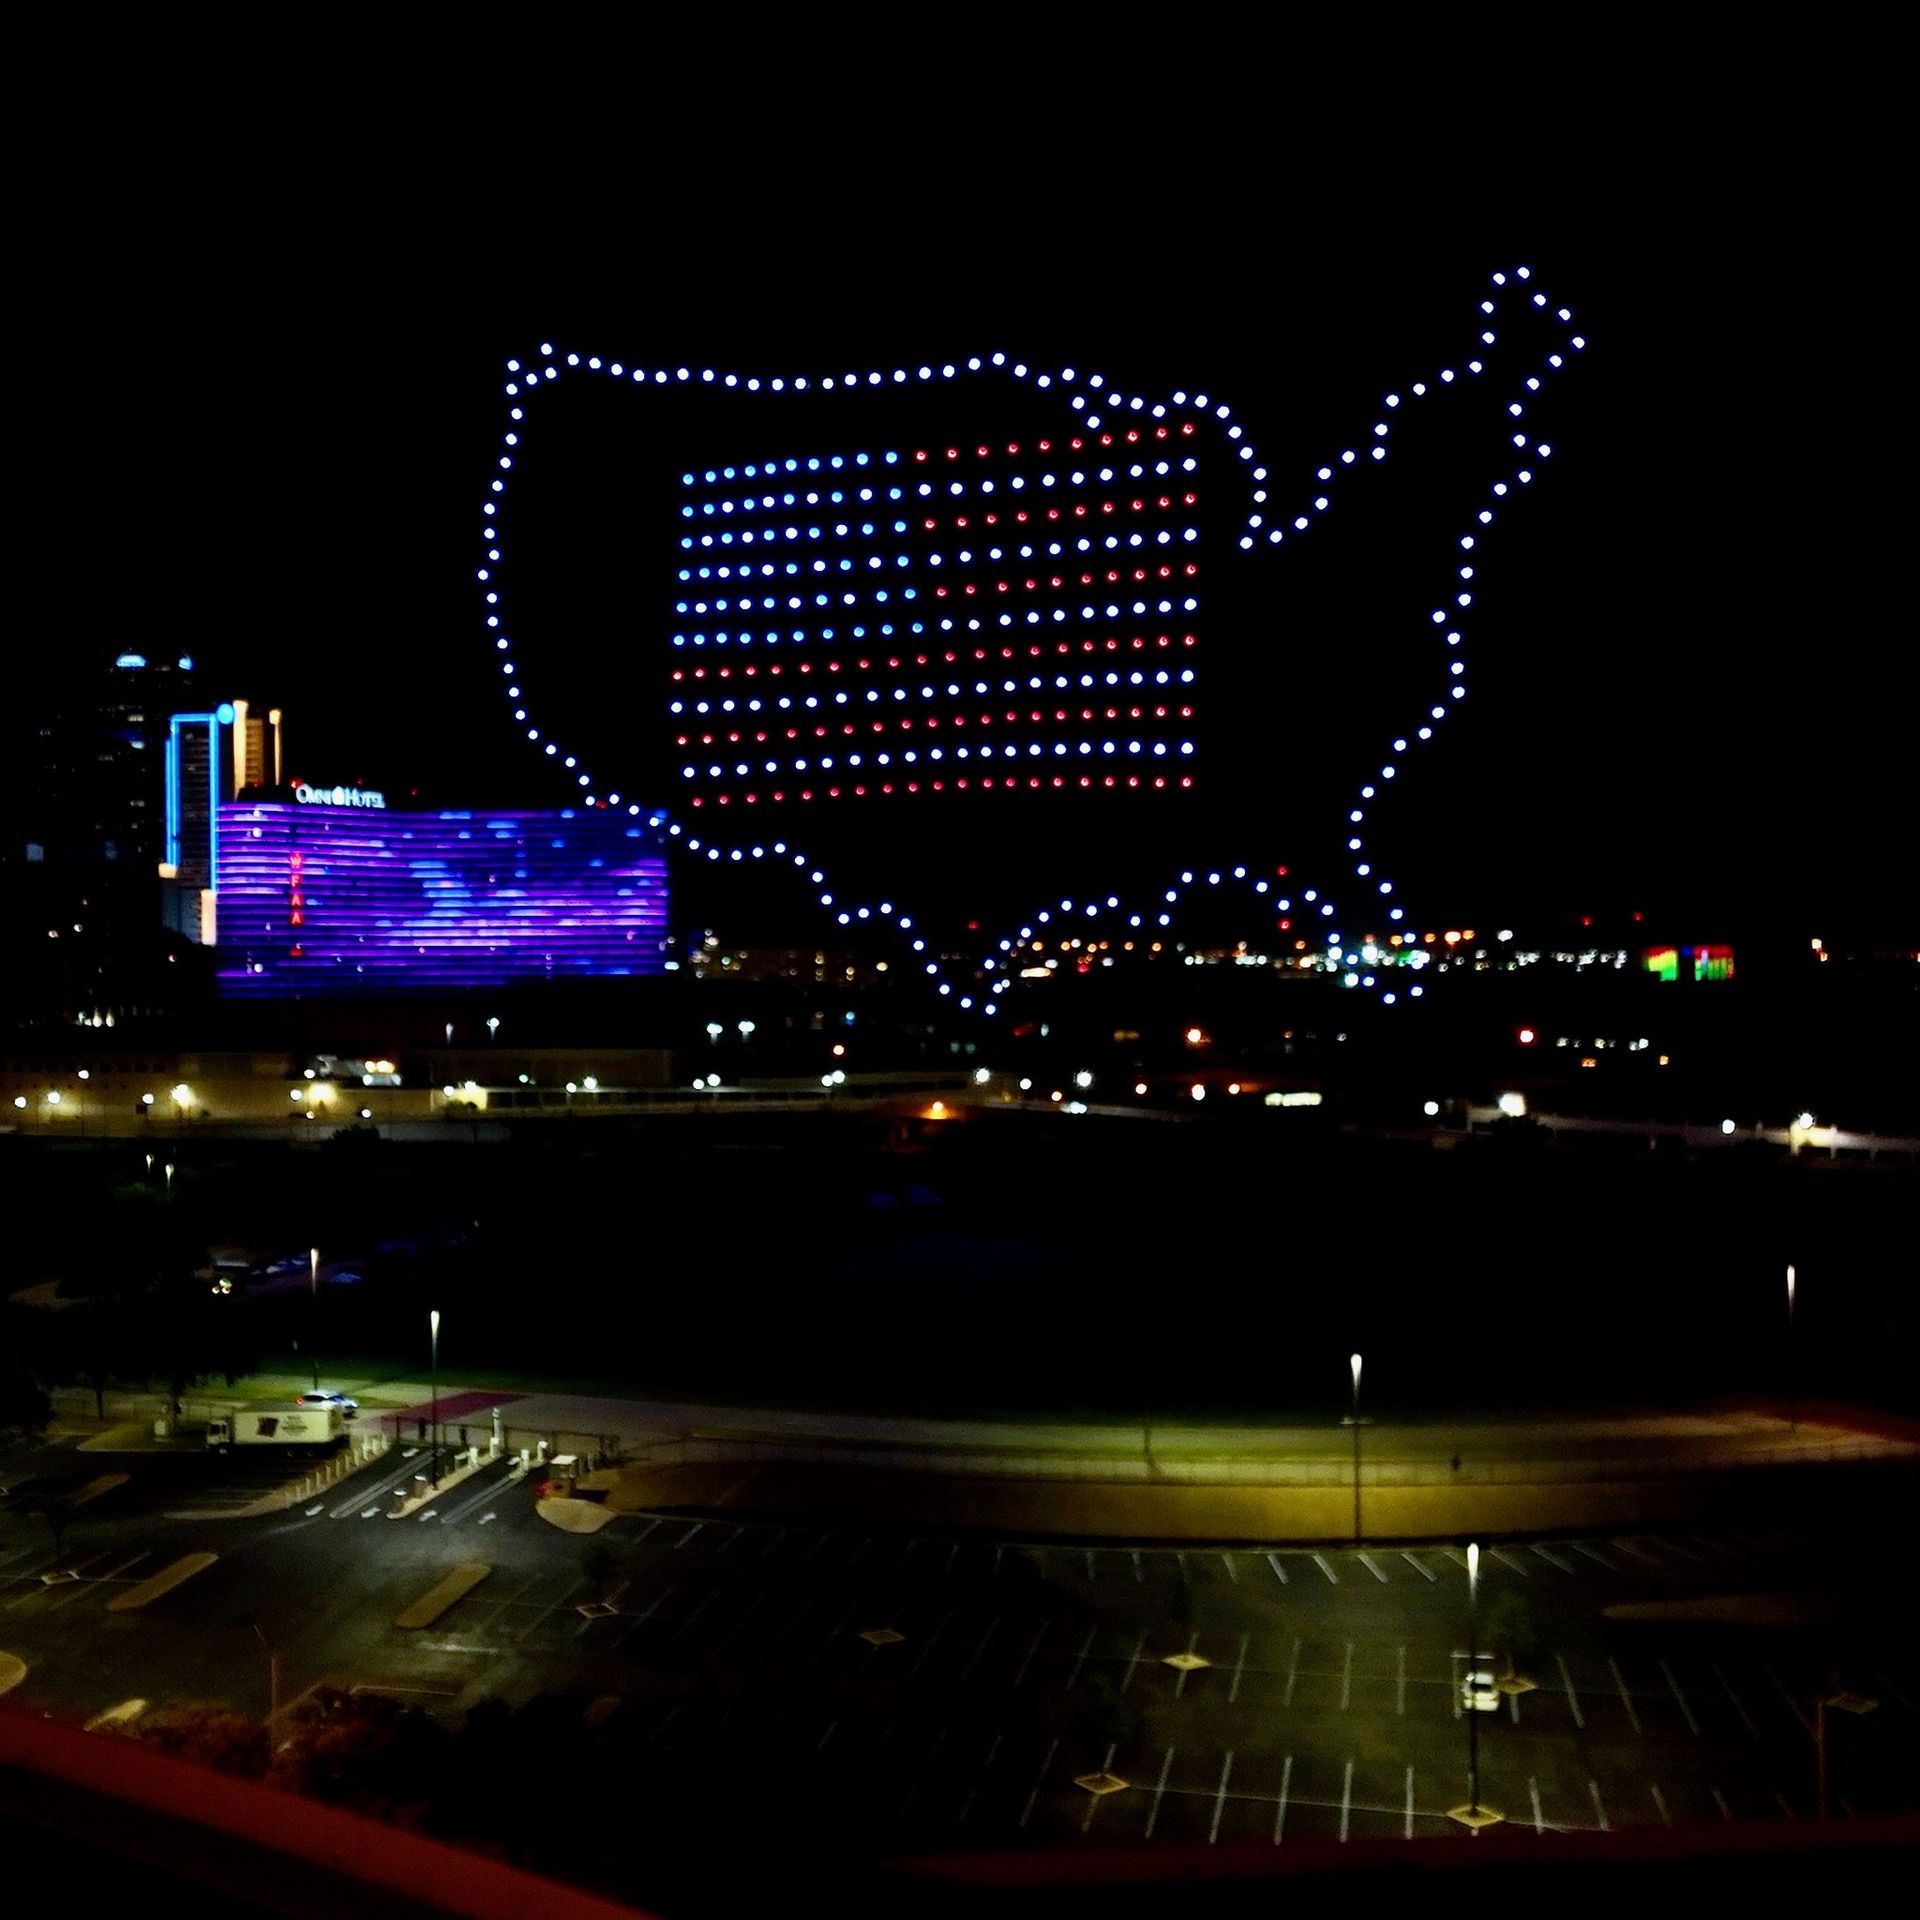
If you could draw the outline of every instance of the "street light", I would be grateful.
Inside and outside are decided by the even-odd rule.
[[[1351,1413],[1341,1421],[1353,1430],[1353,1530],[1356,1546],[1362,1541],[1361,1474],[1362,1470],[1361,1441],[1360,1386],[1362,1367],[1362,1355],[1355,1353],[1350,1356],[1352,1390]]]
[[[1466,1550],[1469,1593],[1469,1629],[1465,1676],[1462,1686],[1462,1703],[1468,1721],[1469,1743],[1469,1796],[1467,1805],[1449,1810],[1449,1817],[1472,1832],[1501,1822],[1504,1817],[1497,1809],[1481,1806],[1479,1792],[1478,1757],[1478,1716],[1481,1709],[1477,1703],[1479,1662],[1477,1619],[1477,1589],[1480,1554],[1477,1543],[1469,1543]]]
[[[437,1373],[437,1346],[441,1315],[438,1309],[430,1310],[431,1368],[431,1423],[432,1437],[429,1473],[431,1487],[437,1491],[439,1436]]]
[[[246,1621],[259,1641],[268,1663],[269,1689],[269,1713],[267,1723],[270,1767],[274,1724],[278,1717],[281,1676],[281,1658],[269,1642],[265,1633],[258,1621],[249,1617]]]
[[[317,1392],[319,1387],[317,1355],[317,1284],[318,1250],[316,1246],[309,1251],[310,1274],[310,1355],[313,1367],[313,1387]]]
[[[1831,1687],[1822,1691],[1816,1701],[1817,1816],[1823,1823],[1829,1818],[1829,1800],[1826,1732],[1828,1707],[1833,1707],[1861,1717],[1877,1709],[1878,1701],[1835,1687]]]
[[[489,1031],[490,1039],[497,1039],[497,1032],[500,1022],[498,1017],[489,1017],[485,1023]]]
[[[1786,1269],[1786,1291],[1789,1381],[1789,1412],[1790,1430],[1797,1431],[1798,1385],[1796,1338],[1796,1303],[1797,1277],[1795,1265],[1789,1263]]]

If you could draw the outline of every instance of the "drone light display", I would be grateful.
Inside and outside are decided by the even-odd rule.
[[[1551,301],[1524,266],[1491,275],[1465,356],[1385,393],[1360,430],[1298,474],[1272,474],[1229,404],[1210,392],[1122,393],[1097,372],[1040,368],[1001,352],[951,362],[818,374],[744,375],[703,366],[646,367],[554,346],[506,364],[507,421],[483,513],[482,612],[503,695],[527,742],[573,777],[583,808],[634,815],[667,800],[672,842],[705,862],[797,868],[833,925],[897,931],[936,992],[989,1017],[1018,969],[1009,956],[1041,931],[1165,930],[1197,889],[1247,888],[1266,926],[1309,934],[1337,957],[1375,924],[1412,933],[1395,886],[1368,844],[1375,815],[1467,692],[1466,638],[1485,533],[1531,486],[1554,450],[1530,422],[1547,382],[1586,347],[1570,310]],[[1195,784],[1197,716],[1234,701],[1233,660],[1208,653],[1203,607],[1212,576],[1307,536],[1390,452],[1424,401],[1454,386],[1484,382],[1501,328],[1522,317],[1539,324],[1540,352],[1497,377],[1508,452],[1461,509],[1451,576],[1437,583],[1424,619],[1432,641],[1402,713],[1342,801],[1348,874],[1310,886],[1267,854],[1178,864],[1144,897],[1049,898],[952,976],[914,924],[911,874],[891,897],[843,899],[825,856],[801,850],[809,819],[875,805],[971,805],[1039,792],[1177,797]],[[849,437],[849,444],[681,467],[662,712],[677,794],[630,797],[542,716],[539,640],[508,625],[506,509],[542,399],[572,381],[764,399],[953,390],[955,421],[989,388],[1018,390],[1057,427],[1029,434]],[[1398,998],[1385,957],[1376,971],[1357,957],[1345,982]],[[1232,527],[1230,541],[1203,537],[1206,511]]]

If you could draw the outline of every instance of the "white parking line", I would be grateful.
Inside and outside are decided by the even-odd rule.
[[[1413,1838],[1415,1799],[1414,1769],[1410,1764],[1405,1771],[1405,1811],[1403,1837],[1409,1840]]]
[[[1783,1817],[1790,1822],[1798,1820],[1798,1815],[1784,1793],[1776,1789],[1775,1798]]]
[[[1190,1670],[1184,1667],[1179,1670],[1176,1686],[1176,1700],[1183,1695],[1185,1685],[1190,1676]],[[1190,1636],[1187,1652],[1192,1655],[1197,1650],[1197,1631]]]
[[[1351,1793],[1354,1768],[1354,1761],[1350,1758],[1345,1764],[1343,1791],[1339,1829],[1339,1840],[1343,1844],[1348,1840],[1351,1804]]]
[[[1012,1685],[1017,1688],[1023,1681],[1050,1627],[1051,1622],[1042,1622],[1013,1679]]]
[[[823,1752],[841,1723],[838,1716],[829,1721],[824,1731],[815,1745],[813,1752],[817,1758]]]
[[[1431,1583],[1437,1580],[1436,1574],[1411,1552],[1403,1550],[1401,1556]]]
[[[1184,1584],[1191,1585],[1191,1575],[1187,1566],[1185,1552],[1177,1550],[1175,1558]]]
[[[960,1543],[956,1541],[950,1546],[946,1559],[942,1565],[941,1572],[943,1577],[950,1575],[960,1548]]]
[[[1229,1704],[1233,1704],[1236,1700],[1241,1683],[1250,1642],[1250,1634],[1242,1634],[1229,1694]]]
[[[1350,1707],[1351,1683],[1354,1647],[1354,1643],[1344,1643],[1344,1655],[1341,1682],[1340,1709],[1346,1712]]]
[[[1090,1581],[1096,1580],[1095,1557],[1092,1549],[1087,1549],[1084,1556],[1086,1578]]]
[[[1556,1567],[1564,1573],[1571,1574],[1575,1571],[1572,1562],[1562,1558],[1547,1547],[1540,1545],[1534,1545],[1531,1551],[1550,1564]]]
[[[1627,1554],[1647,1565],[1658,1568],[1664,1565],[1655,1555],[1648,1553],[1631,1541],[1623,1539],[1614,1539],[1609,1543],[1617,1550]]]
[[[1144,1572],[1140,1550],[1130,1550],[1136,1582],[1144,1582]]]
[[[1050,1743],[1023,1808],[1018,1824],[1024,1830],[1028,1825],[1043,1782],[1058,1749],[1059,1741],[1057,1737]]]
[[[1878,1678],[1892,1696],[1899,1701],[1903,1708],[1911,1712],[1913,1703],[1903,1687],[1894,1678],[1885,1667],[1875,1670]]]
[[[964,1824],[970,1817],[978,1795],[988,1773],[992,1768],[1005,1736],[1004,1730],[995,1734],[988,1749],[979,1774],[967,1792],[955,1816],[955,1824]]]
[[[1611,1831],[1599,1783],[1590,1777],[1589,1784],[1591,1798],[1600,1832]]]
[[[1597,1549],[1584,1542],[1576,1540],[1569,1543],[1573,1551],[1584,1555],[1610,1571],[1619,1571],[1616,1565]]]
[[[1450,1545],[1441,1549],[1444,1556],[1465,1571],[1468,1564],[1464,1555]]]
[[[1681,1544],[1678,1539],[1665,1536],[1653,1536],[1656,1545],[1665,1551],[1674,1553],[1697,1564],[1705,1564],[1707,1556],[1700,1554]]]
[[[1651,1795],[1660,1814],[1664,1826],[1671,1828],[1673,1821],[1660,1787],[1656,1784],[1650,1784]]]
[[[1406,1647],[1402,1644],[1397,1650],[1396,1713],[1405,1716],[1407,1675]]]
[[[675,1584],[669,1584],[642,1612],[635,1616],[609,1643],[609,1650],[617,1648],[650,1619],[652,1615],[676,1589]]]
[[[957,1613],[958,1608],[950,1608],[942,1617],[924,1643],[909,1669],[910,1673],[917,1673],[931,1654],[942,1635]]]
[[[1327,1560],[1320,1554],[1316,1552],[1310,1556],[1320,1568],[1330,1583],[1335,1584],[1339,1583],[1337,1574]]]
[[[1747,1712],[1740,1696],[1717,1661],[1712,1667],[1730,1703],[1751,1737],[1759,1739],[1759,1730]]]
[[[1164,1751],[1162,1763],[1151,1801],[1143,1837],[1151,1839],[1156,1826],[1175,1749],[1170,1746]]]
[[[1734,1817],[1729,1805],[1721,1791],[1717,1786],[1711,1786],[1710,1792],[1724,1821],[1728,1823],[1733,1823]]]
[[[1127,1664],[1120,1691],[1126,1691],[1142,1653],[1147,1633],[1143,1628],[1136,1642]]]
[[[683,1536],[673,1543],[673,1550],[678,1550],[685,1547],[705,1526],[705,1522],[696,1522],[691,1525]]]
[[[1288,1584],[1288,1578],[1283,1565],[1276,1553],[1268,1552],[1265,1557],[1275,1575],[1281,1584]]]
[[[1286,1683],[1282,1705],[1291,1706],[1298,1672],[1298,1661],[1302,1643],[1299,1637],[1294,1637],[1292,1644]]]
[[[1381,1583],[1387,1583],[1388,1576],[1369,1554],[1362,1552],[1356,1556],[1361,1562],[1374,1576]]]
[[[843,1571],[850,1570],[861,1558],[865,1551],[873,1542],[873,1536],[863,1536],[858,1543],[853,1553],[845,1564]]]
[[[1533,1777],[1529,1775],[1528,1784],[1534,1824],[1536,1833],[1544,1833],[1544,1824],[1542,1804],[1537,1782]]]
[[[1634,1731],[1638,1735],[1643,1732],[1640,1720],[1617,1663],[1609,1656],[1607,1663],[1615,1681],[1618,1693]]]
[[[1768,1665],[1764,1670],[1810,1739],[1817,1737],[1813,1719],[1779,1677],[1772,1666]]]
[[[1668,1663],[1663,1658],[1659,1663],[1662,1672],[1691,1731],[1697,1736],[1700,1731],[1699,1725]]]
[[[736,1524],[733,1532],[724,1539],[715,1550],[715,1558],[728,1551],[732,1545],[736,1544],[747,1529],[743,1526]]]
[[[944,1727],[937,1730],[934,1738],[922,1759],[898,1805],[897,1814],[901,1818],[907,1814],[937,1756],[945,1743],[948,1730]]]
[[[1584,1730],[1584,1719],[1578,1704],[1577,1696],[1565,1658],[1561,1655],[1555,1655],[1562,1679],[1569,1707],[1577,1730]]]
[[[978,1644],[957,1676],[957,1683],[964,1684],[985,1652],[987,1647],[1001,1623],[1002,1616],[996,1614],[989,1622]]]
[[[1282,1780],[1279,1792],[1273,1836],[1273,1844],[1277,1845],[1282,1842],[1284,1825],[1288,1802],[1292,1757],[1290,1753],[1284,1758]]]
[[[1070,1690],[1075,1683],[1091,1648],[1096,1634],[1096,1629],[1090,1626],[1077,1655],[1063,1690]]]
[[[1523,1579],[1530,1578],[1530,1572],[1526,1565],[1514,1556],[1509,1554],[1498,1548],[1489,1549],[1489,1557],[1497,1560],[1503,1565]]]
[[[1233,1750],[1228,1750],[1225,1755],[1218,1785],[1216,1790],[1214,1809],[1208,1837],[1208,1844],[1216,1844],[1223,1814],[1226,1795],[1234,1758]]]
[[[689,1633],[708,1608],[720,1598],[721,1589],[713,1589],[700,1601],[669,1636],[666,1644],[670,1646],[676,1644]]]
[[[715,1658],[734,1636],[738,1634],[772,1595],[771,1590],[763,1590],[702,1657],[700,1664],[704,1666]]]
[[[577,1578],[572,1581],[559,1598],[536,1611],[533,1617],[519,1631],[515,1637],[522,1641],[526,1640],[549,1614],[573,1603],[577,1595],[586,1589],[588,1582],[583,1578]]]
[[[1090,1831],[1092,1820],[1104,1795],[1088,1794],[1083,1816],[1082,1827],[1083,1834]],[[1110,1774],[1117,1749],[1117,1744],[1110,1744],[1106,1750],[1100,1769],[1101,1772]]]
[[[1222,1553],[1221,1557],[1231,1583],[1237,1584],[1237,1573],[1232,1555]]]

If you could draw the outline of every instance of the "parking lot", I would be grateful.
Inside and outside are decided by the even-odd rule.
[[[737,1835],[743,1847],[774,1832],[879,1851],[1182,1842],[1212,1845],[1390,1841],[1461,1833],[1448,1814],[1469,1797],[1458,1662],[1469,1641],[1465,1554],[1455,1546],[1229,1550],[1066,1545],[656,1514],[631,1516],[581,1539],[537,1519],[532,1488],[493,1465],[402,1521],[386,1518],[390,1494],[424,1465],[405,1447],[318,1498],[268,1519],[187,1524],[160,1519],[181,1462],[140,1463],[132,1484],[77,1514],[62,1549],[20,1512],[0,1513],[0,1642],[29,1663],[17,1698],[84,1721],[129,1699],[216,1698],[264,1712],[265,1666],[249,1623],[258,1619],[284,1661],[284,1699],[322,1682],[382,1691],[451,1717],[481,1702],[563,1694],[592,1709],[581,1762],[609,1771],[648,1819]],[[1920,1678],[1898,1597],[1914,1576],[1906,1543],[1799,1523],[1487,1544],[1477,1594],[1483,1651],[1507,1655],[1524,1686],[1479,1720],[1481,1800],[1537,1834],[1813,1818],[1817,1701],[1841,1689],[1873,1709],[1826,1714],[1834,1817],[1911,1808],[1920,1797],[1914,1706]],[[1617,1619],[1605,1611],[1756,1592],[1812,1597],[1798,1625]],[[109,1614],[112,1597],[194,1548],[221,1559],[146,1612]],[[398,1629],[394,1617],[457,1564],[487,1565],[482,1583],[424,1631]],[[1845,1581],[1895,1597],[1878,1611],[1848,1601]]]

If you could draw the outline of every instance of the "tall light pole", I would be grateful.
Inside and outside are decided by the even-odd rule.
[[[1473,1833],[1502,1821],[1505,1816],[1496,1809],[1481,1805],[1479,1791],[1478,1748],[1479,1690],[1476,1684],[1479,1657],[1477,1615],[1477,1590],[1480,1555],[1477,1543],[1469,1543],[1466,1550],[1469,1594],[1469,1631],[1460,1703],[1468,1721],[1469,1749],[1469,1796],[1466,1805],[1449,1810],[1449,1817]]]
[[[309,1251],[310,1276],[310,1322],[309,1337],[313,1387],[317,1393],[319,1386],[317,1352],[317,1282],[318,1250],[316,1246]]]
[[[1471,1677],[1477,1669],[1478,1650],[1477,1617],[1477,1590],[1480,1552],[1477,1543],[1470,1542],[1467,1549],[1467,1563],[1469,1599],[1468,1672],[1471,1693]],[[1467,1717],[1469,1733],[1469,1813],[1479,1814],[1478,1733],[1479,1708],[1469,1700]]]
[[[1796,1326],[1796,1305],[1797,1277],[1795,1265],[1789,1263],[1786,1270],[1786,1292],[1789,1382],[1789,1410],[1790,1430],[1797,1431],[1798,1397],[1798,1380]]]
[[[1344,1423],[1351,1427],[1353,1440],[1353,1533],[1356,1546],[1363,1540],[1361,1487],[1362,1455],[1360,1400],[1362,1357],[1358,1352],[1350,1356],[1351,1386],[1351,1412]]]
[[[278,1718],[281,1675],[281,1660],[279,1654],[274,1650],[258,1620],[249,1617],[246,1621],[260,1642],[268,1664],[269,1690],[269,1714],[267,1724],[269,1751],[269,1767],[271,1764],[274,1723]]]
[[[438,1414],[437,1367],[437,1346],[441,1315],[438,1309],[430,1310],[431,1370],[431,1430],[432,1436],[429,1475],[431,1487],[437,1490],[438,1480],[439,1425]]]

